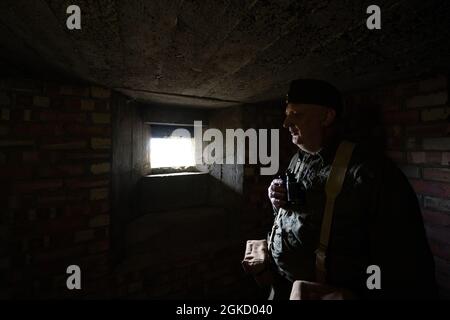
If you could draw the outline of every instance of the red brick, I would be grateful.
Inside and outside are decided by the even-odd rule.
[[[3,106],[7,106],[11,105],[11,101],[10,94],[6,92],[2,91],[0,91],[0,105]],[[0,88],[1,90],[1,86],[0,84]]]
[[[441,91],[439,92],[431,93],[417,96],[413,97],[406,102],[406,106],[409,108],[427,107],[434,106],[444,105],[447,103],[448,99],[448,95],[446,91]]]
[[[422,215],[426,224],[436,225],[445,226],[450,226],[450,214],[448,213],[423,209],[422,210]]]
[[[420,168],[415,166],[406,165],[402,165],[400,168],[407,177],[412,178],[420,178]]]
[[[35,141],[33,140],[0,140],[0,147],[31,147],[35,145]]]
[[[10,112],[10,116],[9,120],[17,122],[22,121],[23,121],[24,117],[24,110],[14,109],[13,108]]]
[[[59,87],[57,84],[53,83],[46,83],[43,88],[43,91],[46,96],[52,96],[50,97],[59,96]]]
[[[444,165],[442,161],[443,161],[443,154],[440,152],[425,152],[420,151],[416,152],[408,152],[408,161],[409,163],[420,164],[440,164]]]
[[[426,160],[428,164],[432,164],[434,163],[444,165],[448,165],[448,163],[445,163],[445,152],[441,153],[442,152],[426,152]]]
[[[94,201],[96,202],[91,202],[91,206],[92,210],[91,210],[93,214],[99,214],[107,212],[111,211],[110,210],[110,202],[108,201]]]
[[[450,276],[450,261],[446,261],[438,257],[435,257],[435,261],[436,271],[446,275],[449,276]]]
[[[442,155],[442,160],[441,164],[445,166],[450,165],[450,152],[443,152]]]
[[[450,199],[450,184],[441,183],[437,182],[424,181],[422,180],[410,179],[410,182],[416,192],[417,193],[427,195],[440,197],[444,198],[449,197]]]
[[[1,108],[0,111],[0,121],[9,121],[10,119],[11,114],[11,110],[7,108]]]
[[[10,165],[18,164],[22,162],[22,154],[20,151],[20,150],[12,150],[8,152],[7,153],[8,163],[12,164]]]
[[[423,177],[424,179],[440,181],[446,182],[450,182],[450,169],[441,168],[424,168],[423,171]]]
[[[39,118],[41,121],[45,121],[50,122],[57,121],[58,117],[58,112],[57,112],[53,110],[44,111],[41,111],[40,114]]]
[[[99,125],[95,126],[86,126],[74,124],[65,127],[65,132],[70,135],[77,136],[87,137],[96,136],[110,136],[111,134],[111,127],[109,126],[103,126]]]
[[[30,162],[35,162],[39,161],[39,153],[35,151],[25,151],[24,153],[23,151],[22,158],[23,162],[27,163]]]
[[[92,86],[91,89],[91,96],[95,98],[110,98],[111,94],[111,90],[107,88]]]
[[[85,169],[83,165],[70,164],[65,164],[67,165],[48,166],[40,167],[38,170],[38,175],[41,177],[56,177],[73,176],[77,176],[82,175],[85,171]]]
[[[112,142],[110,138],[92,138],[91,141],[91,145],[92,149],[110,149],[111,147]]]
[[[86,201],[88,197],[88,193],[77,192],[79,193],[55,194],[53,195],[39,196],[37,204],[37,207],[42,208],[47,208],[67,206]]]
[[[89,96],[89,88],[81,86],[69,85],[62,85],[64,86],[60,86],[59,92],[61,95],[65,95],[82,96],[82,97]]]
[[[91,206],[87,204],[73,204],[75,205],[67,206],[64,209],[64,213],[67,216],[75,215],[79,216],[83,216],[88,215],[91,213]]]
[[[65,232],[69,232],[83,228],[87,225],[86,217],[82,215],[74,215],[70,216],[64,216],[47,221],[43,227],[44,233],[49,234]]]
[[[53,122],[58,121],[59,123],[63,122],[76,123],[86,123],[87,119],[87,117],[85,113],[78,113],[62,112],[56,111],[50,110],[52,111],[41,111],[40,114],[39,119],[42,121]]]
[[[93,229],[84,229],[86,230],[82,230],[75,232],[74,237],[74,242],[76,243],[81,242],[85,242],[94,239],[95,233]]]
[[[9,126],[1,125],[0,128],[0,136],[7,136],[10,132],[11,131]]]
[[[66,141],[66,142],[46,144],[42,145],[42,149],[49,150],[71,150],[82,149],[86,148],[87,144],[86,141]]]
[[[431,137],[440,137],[445,135],[448,133],[450,125],[445,123],[438,123],[440,124],[428,125],[419,125],[410,127],[406,127],[406,136],[410,136]]]
[[[403,98],[409,96],[416,95],[419,88],[419,87],[418,83],[416,81],[412,82],[411,81],[409,82],[404,82],[397,85],[396,85],[395,89],[396,95]]]
[[[92,164],[90,167],[90,172],[96,175],[101,174],[109,173],[111,169],[111,164],[108,162],[104,162],[106,163],[100,163]]]
[[[54,164],[60,162],[63,158],[64,160],[63,154],[62,152],[56,151],[48,151],[44,152],[40,152],[40,159],[44,162],[42,163]]]
[[[109,191],[108,188],[96,188],[90,190],[90,200],[101,200],[108,199],[109,195]]]
[[[48,97],[40,96],[34,96],[33,99],[33,106],[36,107],[41,107],[48,108],[50,105],[50,100]]]
[[[38,202],[36,207],[41,208],[49,208],[57,206],[61,206],[65,204],[66,202],[67,197],[63,194],[58,194],[56,195],[41,196],[38,198]]]
[[[62,180],[37,180],[39,181],[35,181],[19,182],[14,184],[13,190],[16,192],[24,193],[28,193],[43,190],[51,190],[60,188],[64,185],[63,184]]]
[[[109,113],[92,113],[91,116],[92,122],[95,124],[110,124],[111,120],[111,114]]]
[[[95,103],[95,110],[98,111],[109,111],[110,109],[110,105],[108,100],[96,100]]]
[[[20,94],[16,96],[16,107],[22,108],[26,108],[34,106],[33,105],[33,96],[29,95],[24,95]]]
[[[110,243],[109,239],[103,239],[105,240],[100,240],[93,243],[89,244],[88,248],[88,252],[91,254],[103,252],[108,251],[110,247]]]
[[[441,138],[427,138],[423,139],[423,148],[426,150],[439,150],[446,151],[450,150],[450,137],[443,137]]]
[[[428,196],[424,196],[423,200],[425,208],[429,208],[434,210],[441,211],[450,212],[450,199],[446,198],[439,198]]]
[[[97,215],[93,217],[89,220],[89,227],[92,228],[107,226],[108,226],[110,221],[109,218],[110,218],[109,214],[104,214],[100,215]]]
[[[58,95],[56,96],[51,96],[50,104],[50,108],[52,109],[59,110],[63,108],[64,102],[64,98]]]
[[[70,160],[91,160],[104,159],[108,159],[112,156],[109,152],[105,153],[106,152],[89,152],[81,153],[77,152],[79,153],[66,153],[65,158],[65,159]]]
[[[77,246],[75,247],[66,247],[58,250],[54,250],[47,252],[40,252],[36,253],[34,257],[36,264],[45,264],[49,266],[54,262],[59,260],[68,259],[72,259],[75,257],[81,257],[86,251],[85,246]]]
[[[79,123],[84,123],[87,121],[87,117],[85,113],[60,113],[58,116],[58,121],[60,122]]]
[[[57,124],[45,124],[31,123],[26,124],[19,124],[14,127],[13,130],[14,135],[19,136],[40,136],[51,135],[49,136],[58,135],[62,135],[62,127]]]
[[[421,117],[422,121],[426,122],[437,121],[444,121],[449,118],[450,114],[448,108],[446,107],[442,107],[440,108],[427,108],[422,110],[421,113]]]
[[[445,243],[446,245],[450,245],[450,228],[443,226],[432,226],[429,225],[425,226],[428,238],[431,239],[435,240],[441,243]]]
[[[440,272],[436,272],[436,281],[438,285],[440,297],[442,300],[446,300],[450,299],[450,276],[447,275]]]
[[[44,221],[34,221],[31,225],[30,223],[21,225],[22,226],[16,226],[15,230],[16,234],[21,235],[30,235],[37,236],[52,235],[76,231],[87,226],[87,220],[86,216],[80,215],[72,215],[70,216],[62,216],[57,218]]]
[[[410,111],[387,112],[383,113],[383,122],[386,124],[415,124],[419,122],[419,112],[414,110]]]
[[[72,111],[77,110],[78,112],[81,108],[81,100],[80,98],[76,98],[66,97],[63,101],[63,105],[65,110],[69,110]]]
[[[380,94],[377,98],[378,101],[380,101],[381,108],[383,111],[392,110],[396,110],[400,109],[401,102],[400,101],[399,97],[396,95],[395,90],[391,89],[392,88],[387,88],[380,92]]]
[[[18,179],[27,178],[31,178],[33,171],[31,167],[27,166],[14,165],[10,166],[2,166],[4,165],[0,166],[0,178],[13,178]]]
[[[64,211],[66,216],[67,215],[88,215],[92,216],[107,213],[110,211],[110,206],[108,201],[90,201],[92,202],[88,202],[81,204],[77,204],[77,203],[70,205],[65,206]]]
[[[69,188],[71,189],[88,188],[94,188],[99,187],[108,186],[110,181],[106,179],[91,178],[89,177],[90,178],[85,178],[69,179],[65,181],[65,185]]]

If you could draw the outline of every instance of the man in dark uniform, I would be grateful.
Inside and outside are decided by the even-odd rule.
[[[325,265],[327,272],[326,283],[337,290],[349,291],[358,298],[400,299],[411,298],[436,298],[436,289],[434,275],[434,262],[427,241],[417,197],[402,172],[387,158],[372,151],[370,146],[356,145],[349,163],[341,191],[335,200],[333,221]],[[289,129],[293,142],[299,149],[290,162],[288,170],[294,174],[297,181],[302,183],[304,190],[304,201],[297,205],[287,205],[286,190],[282,180],[274,179],[268,189],[269,198],[274,208],[274,226],[268,238],[270,256],[276,279],[272,287],[273,299],[288,299],[294,280],[316,281],[315,252],[318,246],[326,197],[324,189],[339,144],[342,140],[338,125],[342,110],[341,95],[335,87],[324,81],[305,79],[292,81],[287,98],[286,116],[283,126]],[[366,283],[369,276],[366,269],[371,265],[379,266],[381,273],[381,289],[369,289]]]

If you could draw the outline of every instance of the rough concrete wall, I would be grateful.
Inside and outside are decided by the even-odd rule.
[[[68,30],[66,26],[67,7],[74,2],[67,0],[5,0],[0,2],[0,36],[7,45],[2,47],[1,69],[14,65],[20,69],[34,70],[38,73],[47,72],[52,68],[113,88],[119,89],[131,96],[145,100],[204,106],[229,106],[232,102],[245,103],[263,101],[285,95],[289,81],[299,76],[323,78],[334,82],[341,88],[358,87],[395,79],[449,65],[450,49],[448,38],[450,5],[448,1],[396,0],[379,0],[375,3],[382,9],[382,30],[371,31],[366,28],[367,7],[373,3],[367,0],[319,1],[278,0],[258,1],[181,1],[123,1],[103,0],[99,2],[79,0],[75,3],[81,8],[82,30]]]
[[[6,79],[0,81],[0,103],[1,107],[0,130],[0,184],[1,188],[0,255],[0,293],[1,297],[31,298],[104,296],[107,292],[110,208],[111,134],[110,90],[97,87],[64,85],[20,79]],[[73,264],[79,265],[82,271],[82,291],[69,291],[66,286],[66,268]]]
[[[209,123],[209,128],[214,128],[220,130],[223,136],[223,142],[224,146],[223,151],[223,164],[214,164],[210,166],[210,174],[231,190],[239,194],[242,194],[243,182],[243,165],[235,163],[233,164],[226,164],[225,159],[229,151],[225,147],[226,129],[234,129],[243,128],[242,111],[242,107],[233,107],[210,112]]]
[[[226,129],[241,129],[246,130],[243,120],[244,106],[239,107],[233,107],[210,112],[209,124],[208,128],[218,129],[222,133],[223,139],[223,164],[216,164],[209,165],[211,180],[211,186],[209,192],[209,203],[226,208],[229,218],[228,223],[232,240],[236,243],[241,244],[243,253],[245,247],[246,235],[241,231],[246,227],[242,219],[246,214],[244,210],[243,204],[245,200],[244,195],[244,164],[238,164],[236,154],[236,142],[234,148],[234,153],[230,155],[230,151],[226,147]],[[234,163],[230,164],[226,163],[227,154],[234,159]],[[249,150],[246,149],[246,155]]]
[[[125,246],[123,258],[114,270],[115,296],[119,297],[196,299],[219,298],[251,298],[258,294],[254,283],[244,274],[240,264],[245,247],[243,240],[235,236],[236,225],[240,225],[240,206],[242,195],[237,191],[242,190],[242,165],[227,165],[226,169],[213,165],[211,174],[198,174],[157,177],[141,177],[138,189],[139,195],[139,213],[126,223],[124,240]],[[189,124],[196,120],[202,120],[204,125],[213,119],[211,126],[223,129],[228,125],[214,121],[229,117],[228,113],[221,113],[221,118],[207,117],[204,111],[188,109],[165,109],[141,104],[143,120],[150,122]],[[239,121],[234,121],[233,126],[240,127]]]

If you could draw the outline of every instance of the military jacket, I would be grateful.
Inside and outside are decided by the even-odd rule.
[[[433,297],[436,293],[434,278],[434,263],[427,241],[417,198],[407,179],[394,163],[384,156],[371,151],[368,146],[356,145],[346,173],[342,189],[335,202],[333,220],[326,262],[328,283],[335,286],[351,289],[363,296],[386,298],[405,298],[414,293]],[[274,212],[274,227],[268,237],[272,260],[279,274],[291,281],[298,280],[315,281],[315,251],[318,246],[322,219],[326,200],[325,186],[340,139],[335,139],[314,155],[300,150],[292,157],[288,170],[294,173],[297,181],[303,184],[305,196],[303,203]],[[368,289],[367,279],[371,275],[367,268],[372,265],[379,267],[381,272],[382,290]],[[420,293],[408,290],[421,289]]]

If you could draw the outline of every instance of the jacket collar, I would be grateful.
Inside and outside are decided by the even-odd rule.
[[[309,158],[310,157],[314,158],[318,157],[321,159],[324,166],[332,163],[334,159],[337,149],[342,139],[340,135],[333,135],[335,136],[331,136],[319,151],[315,153],[309,153],[301,149],[299,149],[299,156],[302,160],[305,156]]]

